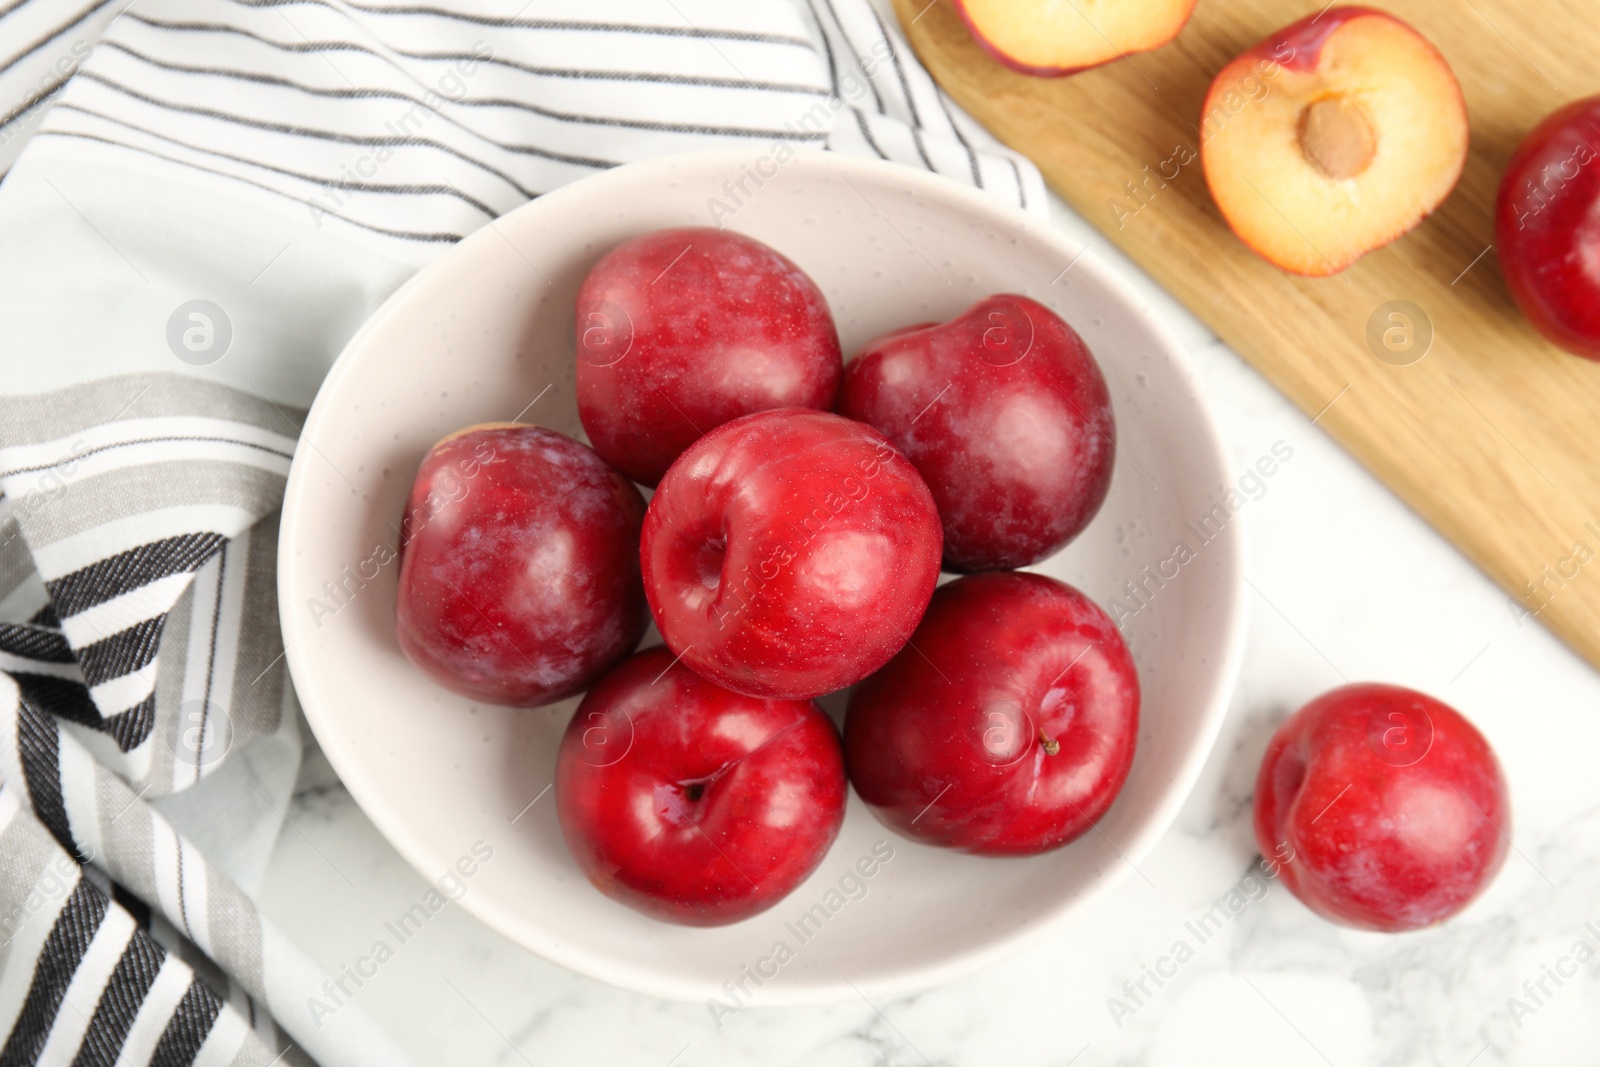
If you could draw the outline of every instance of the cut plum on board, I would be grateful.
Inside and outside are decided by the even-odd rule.
[[[977,42],[1004,64],[1024,73],[1042,76],[1062,76],[1095,67],[1131,54],[1153,50],[1172,40],[1188,21],[1197,0],[955,0],[955,6]]]
[[[1279,268],[1299,275],[1324,276],[1339,272],[1367,253],[1403,236],[1442,203],[1456,185],[1468,153],[1468,120],[1459,84],[1444,56],[1412,27],[1386,13],[1363,7],[1338,7],[1289,25],[1240,55],[1216,76],[1205,100],[1201,158],[1207,183],[1224,218],[1246,245]]]

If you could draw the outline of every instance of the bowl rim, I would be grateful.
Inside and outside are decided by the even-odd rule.
[[[1141,831],[1115,848],[1123,859],[1089,875],[1079,893],[1046,906],[1028,923],[936,961],[899,966],[855,981],[793,979],[764,989],[759,1007],[776,1007],[840,1003],[865,995],[899,996],[931,988],[987,967],[1042,940],[1116,886],[1170,829],[1213,751],[1241,672],[1250,609],[1245,590],[1247,520],[1241,511],[1209,546],[1223,573],[1228,623],[1207,694],[1195,703],[1200,738],[1175,769]],[[1194,401],[1200,433],[1192,447],[1204,449],[1218,471],[1229,470],[1231,456],[1185,347],[1121,272],[1049,221],[1012,206],[972,186],[907,165],[819,150],[799,153],[784,166],[817,167],[844,175],[889,175],[909,191],[958,202],[1025,230],[1029,238],[1055,247],[1077,269],[1089,273],[1150,331]],[[557,210],[569,199],[592,196],[600,186],[646,184],[688,168],[710,169],[749,162],[749,148],[675,153],[629,163],[590,175],[531,200],[473,232],[423,267],[396,289],[350,338],[320,384],[299,437],[310,442],[325,422],[337,416],[330,399],[355,363],[355,356],[416,291],[485,244],[511,240],[497,229],[498,223],[519,212]],[[361,759],[328,742],[319,724],[334,717],[299,679],[311,676],[299,613],[291,610],[290,578],[294,531],[308,491],[308,451],[297,447],[288,477],[280,518],[276,582],[279,615],[290,678],[305,718],[340,782],[391,847],[426,880],[432,858],[364,776]],[[466,912],[507,940],[567,970],[634,992],[677,1002],[702,1003],[709,988],[658,969],[642,967],[551,934],[536,940],[476,893],[459,901]]]

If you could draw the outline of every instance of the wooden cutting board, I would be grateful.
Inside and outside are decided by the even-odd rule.
[[[1034,78],[1005,69],[972,40],[948,0],[894,0],[901,22],[921,59],[946,91],[1005,143],[1032,158],[1059,193],[1565,641],[1600,667],[1600,364],[1564,354],[1542,340],[1521,318],[1504,286],[1493,249],[1493,206],[1500,173],[1520,140],[1545,114],[1567,101],[1600,92],[1600,22],[1594,0],[1383,0],[1382,6],[1414,25],[1443,52],[1462,83],[1471,122],[1471,153],[1459,186],[1443,206],[1412,233],[1331,279],[1303,279],[1283,274],[1247,250],[1228,230],[1208,193],[1197,157],[1140,206],[1123,185],[1199,148],[1201,104],[1211,79],[1236,53],[1323,5],[1305,0],[1202,0],[1181,36],[1163,48],[1067,78]],[[1417,304],[1433,324],[1432,346],[1420,361],[1379,360],[1368,343],[1369,319],[1396,299]]]

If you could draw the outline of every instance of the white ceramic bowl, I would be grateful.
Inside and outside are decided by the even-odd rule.
[[[723,224],[769,243],[806,269],[829,298],[847,356],[875,335],[912,322],[947,319],[992,292],[1021,292],[1054,308],[1085,337],[1104,369],[1114,401],[1120,452],[1109,500],[1084,536],[1036,569],[1078,585],[1105,607],[1120,596],[1144,692],[1139,745],[1128,784],[1095,832],[1048,856],[987,860],[914,844],[887,831],[852,794],[843,831],[815,875],[771,911],[728,928],[697,929],[661,924],[613,902],[589,885],[566,854],[549,787],[558,739],[577,701],[533,711],[478,705],[435,686],[401,655],[394,636],[396,524],[418,462],[435,440],[464,424],[520,418],[581,438],[574,397],[573,297],[587,269],[619,240],[660,227],[713,224],[711,197],[729,203],[724,181],[738,181],[753,153],[717,152],[633,163],[535,199],[464,241],[400,289],[348,344],[316,398],[288,481],[279,560],[280,608],[292,675],[314,733],[351,794],[402,855],[432,881],[463,865],[461,906],[516,943],[582,974],[663,998],[705,1000],[748,968],[770,973],[756,1004],[819,1002],[926,987],[979,967],[1040,937],[1137,863],[1174,819],[1212,746],[1238,669],[1244,623],[1242,550],[1238,519],[1203,547],[1189,525],[1208,514],[1231,478],[1217,435],[1180,349],[1123,281],[1055,231],[973,189],[912,169],[818,152],[789,160]],[[847,874],[876,848],[894,855],[858,883]],[[1144,606],[1126,596],[1127,581],[1145,583]],[[1179,541],[1196,551],[1181,567],[1170,560]],[[794,954],[779,963],[772,950],[782,940]],[[1160,587],[1143,570],[1170,575]]]

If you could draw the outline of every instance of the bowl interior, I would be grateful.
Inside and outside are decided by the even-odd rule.
[[[290,668],[313,730],[352,794],[395,847],[431,881],[458,872],[446,885],[465,908],[514,941],[579,972],[659,996],[703,1000],[748,968],[765,976],[760,1004],[811,1002],[928,986],[1017,948],[1137,861],[1175,816],[1215,738],[1238,664],[1243,606],[1238,522],[1204,525],[1230,479],[1208,415],[1178,350],[1123,282],[1048,227],[963,186],[904,168],[824,154],[800,154],[756,181],[749,153],[710,153],[631,164],[537,199],[462,242],[397,293],[348,345],[317,397],[289,481],[280,551],[280,600]],[[843,831],[815,875],[772,911],[730,927],[696,930],[657,923],[603,897],[573,866],[562,842],[550,793],[557,741],[577,701],[531,712],[476,704],[434,686],[400,654],[393,632],[396,528],[417,463],[436,439],[468,423],[521,419],[582,438],[574,400],[573,297],[587,269],[620,239],[657,228],[718,222],[775,246],[813,276],[830,300],[847,357],[873,336],[908,323],[949,318],[992,292],[1019,292],[1051,306],[1082,334],[1103,365],[1114,400],[1120,451],[1111,493],[1099,517],[1073,545],[1035,569],[1077,585],[1121,618],[1144,687],[1139,747],[1128,785],[1096,831],[1049,856],[991,861],[915,845],[885,830],[852,794]]]

